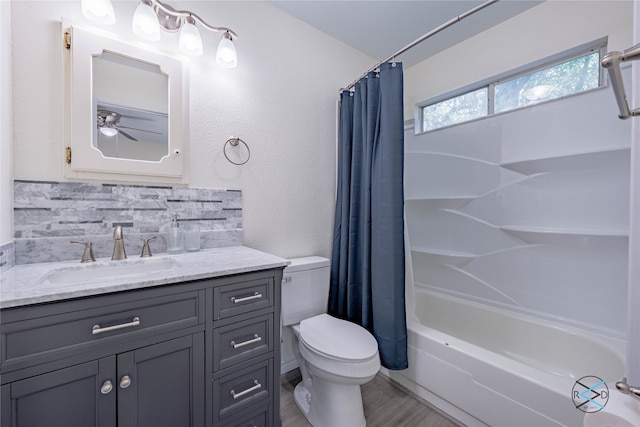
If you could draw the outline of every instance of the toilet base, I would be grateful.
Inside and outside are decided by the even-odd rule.
[[[294,389],[294,400],[299,410],[304,414],[307,419],[309,418],[310,404],[310,395],[305,386],[303,381],[299,382]]]
[[[300,382],[294,389],[294,400],[296,405],[314,427],[366,427],[366,420],[364,415],[360,385],[345,385],[313,380],[313,397],[309,398],[310,394],[304,386],[304,382]]]

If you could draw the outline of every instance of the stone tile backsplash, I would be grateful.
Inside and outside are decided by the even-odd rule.
[[[113,228],[120,224],[124,230],[126,251],[129,257],[139,256],[142,246],[142,239],[157,234],[157,239],[151,241],[151,250],[155,253],[166,252],[165,234],[170,225],[171,218],[177,214],[181,229],[198,228],[201,232],[201,248],[243,245],[242,218],[242,199],[240,191],[202,188],[179,188],[156,186],[140,186],[63,182],[14,181],[14,224],[15,264],[81,259],[83,245],[71,244],[70,240],[91,240],[96,258],[110,257],[113,249]]]
[[[15,265],[15,252],[14,250],[15,246],[14,242],[11,242],[0,245],[0,272],[7,270]]]

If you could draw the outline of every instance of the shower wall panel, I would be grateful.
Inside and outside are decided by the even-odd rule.
[[[626,332],[630,154],[631,122],[618,120],[615,100],[609,87],[597,90],[435,131],[416,135],[410,127],[405,136],[405,198],[409,236],[416,285],[517,311],[529,313],[622,337]]]

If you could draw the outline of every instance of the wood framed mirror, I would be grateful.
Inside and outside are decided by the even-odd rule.
[[[69,42],[66,80],[68,91],[68,140],[71,160],[67,157],[66,176],[77,178],[99,178],[106,173],[108,178],[117,180],[186,183],[185,164],[188,151],[188,84],[183,60],[156,52],[84,29],[63,25],[65,40]]]

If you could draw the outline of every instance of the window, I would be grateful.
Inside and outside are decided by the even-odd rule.
[[[586,48],[581,46],[577,54],[575,50],[572,56],[564,55],[538,65],[534,64],[518,71],[514,71],[500,77],[476,84],[461,93],[459,91],[418,105],[422,122],[420,130],[424,132],[468,121],[493,114],[500,113],[590,90],[602,86],[603,78],[601,74],[600,58],[605,48],[605,42],[601,41]]]
[[[488,88],[484,87],[474,91],[453,97],[447,99],[427,106],[423,108],[423,131],[431,130],[475,119],[484,116],[488,115]]]

